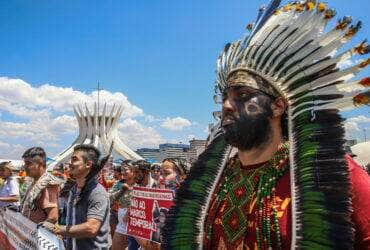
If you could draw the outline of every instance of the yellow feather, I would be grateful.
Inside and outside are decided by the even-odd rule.
[[[317,11],[320,12],[324,12],[325,11],[327,6],[326,5],[325,3],[321,2],[317,5]]]
[[[315,6],[315,3],[313,2],[307,2],[306,4],[306,8],[309,12],[310,11],[314,10]]]

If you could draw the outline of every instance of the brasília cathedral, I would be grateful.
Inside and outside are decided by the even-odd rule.
[[[58,164],[68,162],[75,146],[81,144],[90,144],[95,146],[100,149],[103,155],[107,155],[112,148],[112,152],[117,158],[136,160],[142,159],[142,157],[129,148],[118,136],[118,127],[120,118],[124,110],[124,106],[115,104],[109,108],[106,102],[101,110],[99,110],[97,103],[94,103],[93,110],[89,109],[85,102],[85,105],[79,104],[74,106],[73,108],[75,116],[78,122],[79,130],[79,135],[69,147],[54,157],[54,161],[49,164],[48,169],[51,169]]]

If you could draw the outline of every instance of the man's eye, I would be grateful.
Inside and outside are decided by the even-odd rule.
[[[249,97],[249,94],[245,93],[241,93],[240,96],[240,98],[244,98],[242,99]]]

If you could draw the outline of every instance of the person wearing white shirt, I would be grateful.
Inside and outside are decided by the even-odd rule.
[[[18,208],[20,204],[19,201],[19,183],[17,179],[13,174],[12,172],[14,169],[13,165],[9,162],[4,162],[0,163],[0,176],[4,181],[3,185],[0,188],[0,208],[11,206]]]

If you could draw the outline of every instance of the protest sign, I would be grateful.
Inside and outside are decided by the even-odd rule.
[[[160,231],[164,224],[165,218],[169,209],[173,204],[173,200],[174,194],[171,190],[157,189],[141,187],[134,187],[133,193],[133,197],[131,201],[131,206],[129,210],[129,215],[128,234],[130,235],[157,242],[160,242]]]

